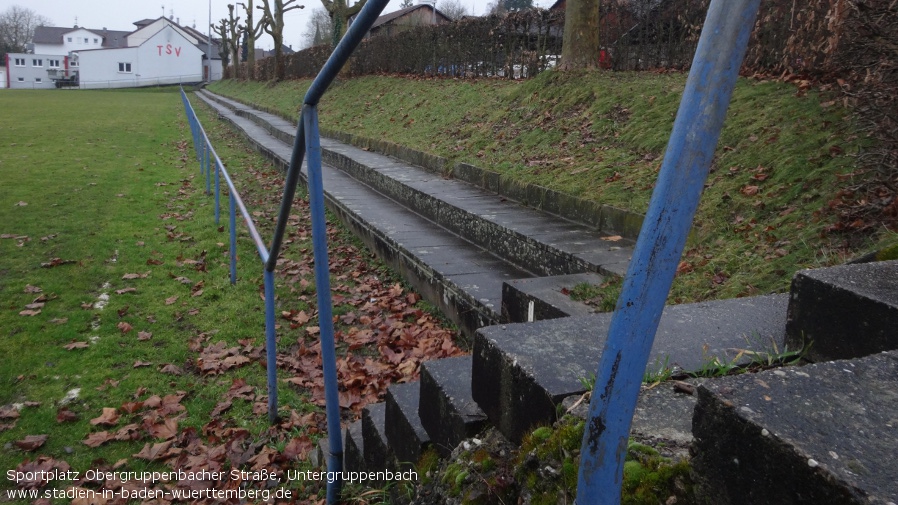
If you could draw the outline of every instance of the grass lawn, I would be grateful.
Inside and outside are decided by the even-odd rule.
[[[0,503],[14,490],[36,489],[41,493],[77,488],[98,492],[145,489],[155,491],[240,487],[228,472],[234,469],[266,469],[282,476],[277,485],[247,478],[246,488],[260,492],[286,488],[302,501],[317,501],[324,488],[321,482],[286,481],[284,471],[312,468],[305,456],[324,431],[318,328],[307,204],[298,196],[277,283],[280,423],[271,427],[267,421],[261,264],[242,222],[238,222],[238,283],[231,286],[228,273],[227,199],[224,195],[221,227],[213,222],[213,198],[206,195],[178,91],[28,91],[8,90],[0,94],[0,107],[8,119],[0,128],[0,300],[0,469],[33,473],[19,483],[2,479]],[[376,399],[390,382],[414,378],[421,359],[460,352],[455,346],[440,347],[455,335],[418,304],[419,298],[380,265],[341,227],[329,226],[342,404],[348,421],[368,402]],[[270,239],[284,178],[202,108],[199,114],[266,240]],[[198,482],[137,482],[133,478],[90,480],[87,471],[169,471],[174,469],[226,472],[222,478]],[[413,345],[433,353],[417,355],[396,342],[396,333],[416,323],[421,330]],[[80,471],[79,480],[43,481],[33,471]],[[396,367],[396,355],[404,356],[405,367]]]

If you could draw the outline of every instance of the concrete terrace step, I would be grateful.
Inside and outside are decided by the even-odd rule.
[[[898,453],[898,352],[887,352],[861,359],[828,362],[730,377],[707,382],[699,388],[693,423],[695,440],[693,465],[705,494],[721,505],[779,505],[800,504],[831,505],[898,504],[898,475],[893,456]]]
[[[475,436],[488,425],[486,415],[471,397],[471,376],[472,360],[471,356],[464,356],[423,362],[421,369],[419,413],[422,425],[429,435],[432,443],[438,453],[444,458],[463,440]]]
[[[420,167],[388,156],[324,138],[322,142],[322,154],[325,162],[350,174],[355,178],[424,217],[505,259],[538,275],[556,275],[590,271],[619,275],[624,274],[631,251],[632,242],[625,240],[608,241],[609,234],[597,232],[594,228],[573,222],[511,201],[464,181],[449,179]],[[222,97],[203,91],[203,96],[208,96],[262,126],[278,138],[292,145],[295,126],[289,122]]]
[[[808,358],[814,361],[821,361],[861,357],[885,351],[898,349],[898,261],[883,261],[800,271],[793,278],[787,325],[787,341],[794,349],[808,344]]]
[[[396,270],[429,301],[441,309],[470,338],[476,329],[500,321],[502,285],[506,280],[530,277],[530,273],[506,262],[489,252],[438,226],[337,169],[325,164],[323,170],[327,207],[388,264]],[[289,164],[293,147],[269,135],[268,130],[237,114],[229,108],[207,98],[207,93],[198,95],[225,119],[231,122],[265,155],[284,168]],[[282,129],[289,128],[287,122],[268,115]]]
[[[494,326],[478,330],[474,344],[472,378],[472,395],[494,425],[512,442],[519,443],[526,433],[538,426],[550,424],[556,420],[557,407],[565,397],[585,392],[584,381],[590,382],[595,375],[612,313],[589,316],[561,318],[531,323]],[[729,364],[738,358],[741,348],[762,352],[771,350],[774,342],[782,350],[788,298],[785,294],[671,306],[664,309],[646,372],[656,372],[665,365],[688,371],[697,371],[707,367],[713,358]]]
[[[394,384],[388,387],[385,403],[385,434],[391,450],[402,469],[414,468],[423,452],[430,444],[430,437],[422,425],[418,414],[420,394],[420,382],[410,382],[412,383]]]

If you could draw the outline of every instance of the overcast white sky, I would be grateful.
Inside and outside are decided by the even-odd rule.
[[[0,13],[15,5],[27,8],[49,19],[53,26],[72,26],[77,25],[85,28],[130,31],[134,29],[133,22],[147,18],[157,18],[163,15],[163,8],[167,18],[171,13],[184,26],[194,26],[204,33],[208,33],[207,27],[210,20],[210,4],[212,22],[215,23],[228,15],[227,3],[247,2],[244,0],[210,0],[177,0],[137,1],[129,0],[0,0]],[[290,10],[285,17],[285,44],[301,48],[311,9],[322,6],[320,0],[297,0],[296,4],[305,5],[304,9]],[[461,4],[477,15],[483,15],[490,0],[460,0]],[[390,0],[383,13],[397,10],[402,0]],[[257,46],[266,49],[272,49],[271,39],[265,35]],[[548,7],[554,0],[534,0],[534,5]],[[261,5],[261,0],[254,0],[254,5]]]

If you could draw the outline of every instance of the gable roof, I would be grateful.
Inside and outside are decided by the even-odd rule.
[[[418,9],[424,8],[431,9],[437,14],[447,21],[451,21],[451,19],[440,11],[432,6],[427,4],[419,4],[407,8],[398,10],[381,16],[377,18],[371,27],[371,31],[381,26],[387,24],[412,12]]]
[[[63,44],[63,37],[68,33],[80,30],[85,30],[97,35],[103,39],[102,48],[116,48],[125,46],[126,36],[132,32],[126,31],[100,29],[91,29],[80,27],[52,27],[40,26],[35,28],[32,42],[38,44]]]

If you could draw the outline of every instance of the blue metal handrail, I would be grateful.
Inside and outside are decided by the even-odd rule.
[[[264,265],[264,273],[268,398],[268,415],[273,424],[277,419],[276,351],[274,273],[278,260],[304,157],[308,154],[308,181],[315,271],[329,444],[327,470],[338,477],[327,484],[327,501],[330,505],[338,500],[342,482],[343,443],[341,430],[333,320],[333,311],[327,246],[320,138],[317,105],[322,96],[385,7],[389,0],[369,0],[358,15],[308,90],[299,119],[279,213],[270,248],[265,247],[229,175],[211,145],[182,89],[182,97],[192,131],[195,151],[206,180],[206,193],[210,194],[212,181],[212,158],[215,163],[215,220],[219,221],[219,181],[222,176],[228,185],[231,197],[230,206],[231,250],[235,251],[235,208],[239,207],[245,219]],[[235,253],[231,254],[231,283],[236,281]]]
[[[229,191],[230,205],[235,208],[231,211],[231,218],[236,222],[236,209],[240,211],[248,228],[251,237],[264,264],[269,258],[268,250],[255,225],[253,220],[223,163],[211,143],[182,87],[181,96],[191,129],[198,160],[202,160],[201,173],[206,176],[210,163],[206,160],[214,159],[216,167],[216,181],[215,185],[216,201],[216,213],[218,213],[220,187],[219,174],[224,179]],[[231,234],[232,244],[235,244],[236,236],[235,226],[231,226]],[[236,252],[235,247],[231,247],[232,259],[236,259]],[[232,274],[236,274],[236,265],[231,270]],[[216,218],[216,225],[220,220]]]
[[[337,503],[342,485],[343,449],[338,391],[327,243],[317,104],[327,89],[387,4],[389,0],[368,0],[307,91],[297,127],[292,154],[287,173],[281,206],[265,272],[273,272],[277,262],[304,156],[308,154],[308,183],[320,332],[329,448],[326,469],[338,478],[328,482],[327,493],[327,504]]]
[[[712,0],[708,12],[658,179],[613,315],[599,366],[582,443],[577,492],[577,504],[619,504],[628,437],[640,387],[658,325],[703,189],[758,9],[759,0]]]

